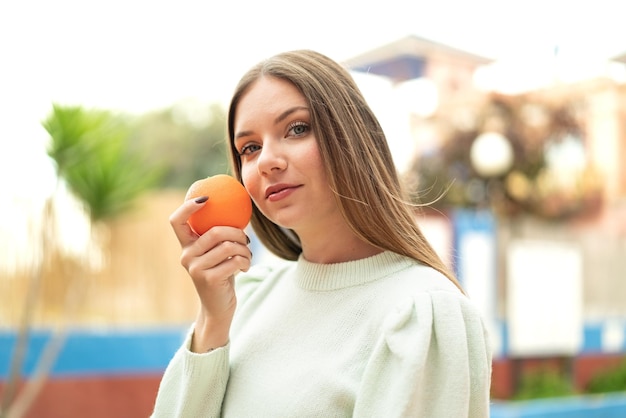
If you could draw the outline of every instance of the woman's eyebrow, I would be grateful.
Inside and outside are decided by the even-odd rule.
[[[288,109],[282,113],[275,119],[274,124],[277,124],[281,122],[285,119],[291,114],[299,110],[304,110],[309,111],[308,107],[304,106],[295,106],[293,107]]]
[[[309,111],[309,108],[305,106],[295,106],[290,108],[283,112],[274,120],[274,124],[278,124],[288,117],[293,113],[302,110]],[[247,136],[251,135],[254,133],[251,131],[243,131],[236,133],[234,140]]]
[[[245,137],[250,135],[254,132],[250,131],[241,131],[243,132],[239,132],[235,135],[234,140],[236,140],[242,137]]]

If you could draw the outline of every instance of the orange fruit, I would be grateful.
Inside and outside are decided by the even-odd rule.
[[[189,188],[185,196],[185,200],[208,196],[208,200],[201,209],[191,215],[187,222],[197,234],[201,235],[214,226],[230,226],[242,229],[246,227],[250,220],[252,212],[252,205],[250,197],[243,185],[234,177],[224,174],[220,174],[195,181]]]

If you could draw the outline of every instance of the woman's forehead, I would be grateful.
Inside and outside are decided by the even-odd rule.
[[[268,77],[267,76],[259,79],[253,83],[241,97],[236,107],[235,120],[235,126],[242,121],[259,116],[266,117],[270,115],[278,116],[287,109],[294,107],[308,107],[305,96],[300,92],[294,84],[286,80],[274,77]]]

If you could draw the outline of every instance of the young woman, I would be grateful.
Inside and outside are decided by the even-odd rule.
[[[203,205],[204,199],[186,201],[169,219],[182,247],[182,264],[190,274],[200,299],[200,310],[185,342],[166,369],[156,401],[153,417],[488,417],[491,356],[481,317],[424,237],[415,222],[414,208],[405,201],[384,133],[349,73],[335,61],[313,51],[294,51],[277,55],[253,67],[240,81],[229,108],[228,127],[234,173],[245,186],[254,203],[252,227],[267,248],[286,261],[280,265],[250,267],[251,257],[245,232],[235,228],[215,227],[199,237],[187,225],[187,218]]]

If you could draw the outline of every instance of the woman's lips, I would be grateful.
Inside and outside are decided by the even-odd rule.
[[[272,202],[275,202],[283,199],[291,195],[296,189],[300,187],[299,185],[294,185],[281,184],[275,185],[270,187],[266,189],[266,199]]]

